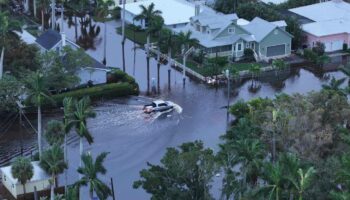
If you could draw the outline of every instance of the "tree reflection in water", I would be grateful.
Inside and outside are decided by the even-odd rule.
[[[93,24],[93,23],[90,17],[84,17],[86,18],[81,18],[80,22],[81,34],[78,38],[77,43],[80,46],[85,50],[90,49],[96,50],[96,46],[100,44],[102,40],[102,37],[98,37],[98,36],[100,32],[100,26],[96,25],[98,24]]]

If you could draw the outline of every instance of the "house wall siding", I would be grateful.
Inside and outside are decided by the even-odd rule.
[[[313,44],[317,43],[315,42],[320,42],[325,43],[329,42],[342,40],[345,43],[350,44],[350,34],[346,33],[330,35],[326,36],[319,37],[311,34],[310,33],[306,33],[307,41],[306,45],[309,47],[313,47]]]
[[[291,52],[291,46],[292,38],[286,33],[282,30],[278,28],[276,28],[267,36],[260,42],[260,49],[259,49],[262,56],[266,57],[267,49],[267,47],[272,46],[280,45],[282,44],[286,44],[286,54],[284,55],[289,55]],[[277,34],[275,34],[275,31],[277,31]],[[257,53],[259,53],[258,51]]]
[[[216,38],[229,36],[233,34],[239,35],[240,34],[247,34],[247,32],[237,25],[236,24],[232,24],[230,25],[223,30],[222,32],[218,34]],[[228,30],[230,28],[234,28],[235,30],[235,32],[233,33],[229,33]]]

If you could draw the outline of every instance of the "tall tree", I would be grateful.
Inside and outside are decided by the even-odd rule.
[[[96,8],[95,17],[96,20],[104,23],[104,57],[102,62],[105,66],[106,64],[106,57],[107,39],[107,26],[106,24],[107,18],[109,14],[109,7],[114,6],[114,1],[112,0],[97,0],[97,4]]]
[[[159,10],[155,10],[155,5],[156,4],[152,3],[147,7],[143,6],[145,5],[140,5],[141,11],[142,12],[138,15],[134,17],[134,20],[139,21],[145,26],[147,35],[147,40],[146,49],[147,57],[146,55],[147,69],[147,91],[148,95],[150,91],[150,49],[149,51],[150,45],[150,40],[152,32],[152,27],[150,30],[150,26],[151,24],[155,24],[154,22],[156,19],[157,18],[161,17],[162,12]]]
[[[15,34],[14,31],[17,31],[22,32],[22,29],[19,21],[10,19],[9,14],[8,12],[0,12],[0,44],[2,47],[1,53],[0,56],[0,79],[1,79],[3,75],[5,47],[5,41],[10,37],[8,36],[13,35]]]
[[[64,141],[64,134],[65,136],[64,128],[64,124],[60,121],[54,120],[50,120],[47,124],[45,134],[46,141],[48,142],[50,146],[53,146],[55,144],[62,145]]]
[[[37,125],[38,141],[38,147],[40,159],[41,159],[42,153],[42,113],[41,109],[43,104],[44,104],[45,100],[52,100],[50,96],[49,97],[50,94],[47,88],[47,82],[46,78],[41,72],[37,71],[38,72],[32,73],[28,76],[26,87],[28,91],[28,97],[35,106],[37,106],[37,117],[38,121]]]
[[[45,29],[45,15],[46,17],[49,11],[50,0],[39,0],[38,5],[39,3],[39,8],[41,12],[41,16],[42,30],[43,32]]]
[[[96,116],[95,112],[92,110],[90,98],[86,97],[84,97],[75,103],[75,108],[73,116],[74,116],[73,122],[71,122],[75,124],[75,129],[80,138],[80,157],[82,157],[84,149],[83,148],[83,139],[85,138],[88,142],[89,144],[93,143],[93,138],[87,127],[87,119],[92,118]],[[80,162],[80,166],[82,166],[83,162],[81,158]]]
[[[25,196],[26,192],[26,188],[25,186],[28,181],[33,177],[34,173],[33,166],[29,159],[24,157],[17,157],[12,165],[11,170],[11,172],[13,177],[17,179],[22,184],[23,188],[23,193]]]
[[[109,187],[101,180],[97,177],[101,174],[102,175],[106,174],[107,171],[103,165],[103,163],[105,159],[108,154],[107,152],[104,152],[97,156],[95,160],[94,160],[90,154],[83,154],[82,156],[83,166],[78,167],[78,173],[82,175],[82,177],[78,182],[77,180],[76,185],[81,186],[89,186],[89,194],[90,200],[94,200],[93,196],[94,192],[95,192],[100,200],[105,200],[111,195],[111,191]]]
[[[178,148],[168,148],[166,154],[161,160],[161,165],[155,165],[148,163],[148,169],[145,169],[140,172],[141,180],[135,181],[134,184],[134,188],[142,188],[152,195],[151,199],[181,199],[204,200],[213,199],[209,191],[211,187],[211,182],[213,177],[217,171],[217,167],[213,151],[210,149],[205,149],[202,142],[196,141],[195,142],[185,143]]]
[[[47,150],[43,153],[42,158],[40,162],[40,167],[44,170],[49,174],[51,175],[51,188],[50,199],[53,200],[55,199],[54,188],[56,187],[56,183],[57,175],[61,174],[67,167],[67,163],[65,163],[64,158],[64,154],[61,148],[58,144],[54,144],[51,148]]]

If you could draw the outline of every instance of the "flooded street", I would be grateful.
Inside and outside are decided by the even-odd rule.
[[[133,190],[132,183],[139,178],[139,171],[147,166],[147,162],[154,163],[159,163],[167,148],[177,146],[182,143],[197,140],[202,140],[206,146],[216,150],[220,141],[219,136],[225,133],[226,125],[226,111],[223,107],[227,105],[227,92],[225,88],[214,88],[188,80],[184,89],[182,85],[182,75],[172,69],[171,86],[171,91],[168,91],[167,78],[167,66],[161,66],[161,84],[162,92],[157,98],[171,101],[181,106],[184,112],[180,113],[174,112],[160,116],[150,116],[142,113],[142,106],[150,100],[145,97],[133,97],[96,103],[95,108],[97,115],[95,119],[89,120],[89,127],[95,139],[94,143],[90,146],[85,142],[84,147],[86,151],[91,151],[93,155],[106,151],[110,152],[105,164],[108,171],[104,179],[108,183],[113,176],[117,200],[140,200],[149,199],[149,195],[142,190]],[[233,88],[239,94],[231,98],[231,104],[240,99],[248,100],[255,97],[273,97],[277,93],[283,92],[289,94],[298,92],[303,93],[320,90],[323,84],[327,82],[332,75],[339,79],[346,76],[341,72],[332,72],[321,75],[316,75],[304,69],[292,69],[287,78],[271,82],[263,81],[261,89],[255,93],[249,93],[250,80],[237,87]],[[133,76],[139,84],[142,92],[146,91],[146,59],[144,50],[137,50],[135,70],[133,66],[133,43],[128,39],[125,46],[127,73]],[[117,22],[109,22],[107,26],[107,66],[122,68],[121,45],[121,37],[115,33]],[[79,163],[79,144],[78,137],[72,132],[69,142],[69,165],[78,167]],[[0,156],[4,157],[9,151],[18,149],[19,141],[10,140],[19,136],[6,136],[0,134]],[[103,37],[95,45],[95,49],[88,49],[87,53],[99,61],[103,60]],[[24,143],[30,146],[35,144],[36,140],[35,135],[23,131]],[[74,167],[69,168],[69,182],[72,183],[77,180],[78,176]],[[68,38],[74,41],[74,27],[64,27]],[[156,77],[156,61],[151,58],[151,77]],[[51,118],[60,118],[60,113],[45,115],[46,119]],[[103,35],[104,26],[100,24],[101,31],[99,35]],[[58,182],[63,185],[63,178]],[[17,129],[10,132],[18,132]]]

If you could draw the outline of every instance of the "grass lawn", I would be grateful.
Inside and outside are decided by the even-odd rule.
[[[125,35],[129,40],[134,41],[134,38],[137,44],[142,45],[146,44],[147,40],[146,32],[144,31],[135,31],[135,38],[134,35],[134,31],[128,26],[126,26],[125,31]],[[118,28],[117,29],[117,33],[120,34],[122,33],[122,28],[120,27]],[[151,42],[157,41],[158,40],[154,37],[151,37]]]

